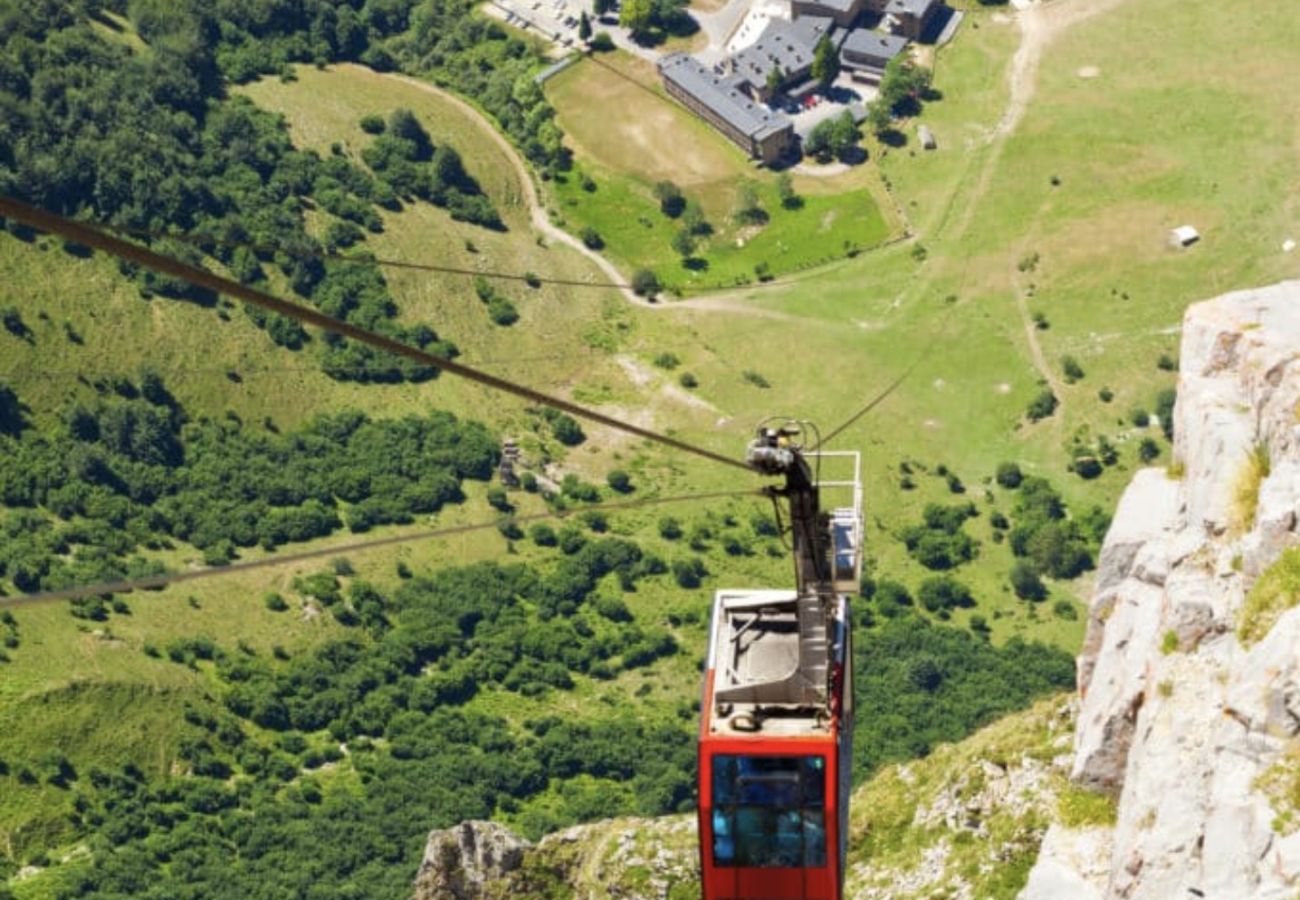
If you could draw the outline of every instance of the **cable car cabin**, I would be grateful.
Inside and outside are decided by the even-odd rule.
[[[845,596],[779,590],[720,591],[715,595],[699,739],[699,827],[702,886],[704,900],[836,900],[842,896],[851,766],[852,723],[849,606]]]

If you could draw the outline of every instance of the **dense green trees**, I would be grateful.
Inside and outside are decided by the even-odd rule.
[[[191,421],[154,375],[144,377],[140,391],[128,384],[135,399],[106,395],[93,406],[75,405],[65,411],[63,429],[49,434],[29,429],[17,437],[0,435],[0,451],[10,463],[0,468],[0,502],[14,511],[0,525],[0,576],[7,575],[24,591],[144,574],[157,568],[127,557],[140,545],[155,546],[164,538],[180,538],[225,560],[234,548],[260,545],[267,548],[329,534],[344,524],[357,533],[388,522],[403,522],[461,499],[460,480],[489,478],[497,459],[497,443],[485,427],[438,411],[425,417],[372,421],[362,414],[347,412],[320,416],[299,430],[282,435],[261,434],[228,422]],[[34,512],[42,506],[60,522]]]
[[[837,117],[819,122],[810,132],[804,142],[804,152],[827,162],[833,157],[843,160],[849,160],[857,149],[861,134],[850,113],[846,111]]]
[[[1093,567],[1093,549],[1099,545],[1109,525],[1109,517],[1097,507],[1076,518],[1068,518],[1064,501],[1045,479],[1031,476],[1024,479],[1020,487],[1013,515],[1014,525],[1009,534],[1009,542],[1014,553],[1031,563],[1035,574],[1044,574],[1056,578],[1072,578]]]
[[[961,529],[964,521],[979,515],[973,503],[945,506],[929,503],[924,509],[922,523],[905,527],[899,531],[899,539],[903,541],[912,557],[929,569],[936,570],[950,569],[974,558],[978,550],[978,543]]]
[[[362,150],[362,158],[380,180],[398,197],[422,199],[448,209],[453,219],[467,221],[497,230],[504,228],[500,217],[475,180],[468,174],[457,151],[448,144],[434,145],[430,137],[413,113],[400,107],[391,114],[384,132],[376,136],[372,144]]]
[[[823,89],[828,88],[839,74],[840,64],[838,52],[828,36],[824,35],[816,45],[811,66],[811,77],[819,83]]]

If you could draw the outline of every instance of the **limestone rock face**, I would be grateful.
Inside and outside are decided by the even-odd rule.
[[[490,882],[499,879],[520,867],[524,854],[532,846],[498,823],[483,821],[468,821],[449,829],[432,831],[429,837],[424,857],[416,878],[415,900],[475,900],[493,895],[486,893]]]
[[[423,862],[416,879],[413,900],[504,900],[516,898],[564,896],[582,900],[664,900],[669,897],[698,896],[699,881],[696,857],[696,831],[693,817],[678,816],[658,819],[617,819],[576,826],[545,837],[535,845],[517,837],[498,822],[468,822],[430,834]]]
[[[1103,550],[1079,667],[1080,701],[1070,775],[1075,784],[1117,797],[1117,820],[1112,828],[1072,830],[1056,823],[1047,833],[1021,900],[1055,898],[1294,897],[1300,889],[1300,837],[1278,781],[1293,789],[1300,777],[1300,607],[1283,612],[1260,642],[1245,647],[1236,635],[1249,589],[1286,549],[1300,542],[1300,281],[1236,293],[1190,307],[1185,318],[1175,422],[1175,456],[1182,478],[1152,469],[1139,472],[1123,497]]]

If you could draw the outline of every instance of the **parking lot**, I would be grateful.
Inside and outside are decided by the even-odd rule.
[[[578,29],[581,14],[585,9],[590,16],[589,4],[573,0],[490,0],[483,9],[494,17],[508,24],[526,31],[532,31],[552,42],[558,56],[579,44]]]

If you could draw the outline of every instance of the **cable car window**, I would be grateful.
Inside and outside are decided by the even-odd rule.
[[[717,755],[712,758],[713,828],[713,859],[716,866],[759,867],[820,867],[826,865],[825,804],[825,759],[821,756],[763,756]]]

